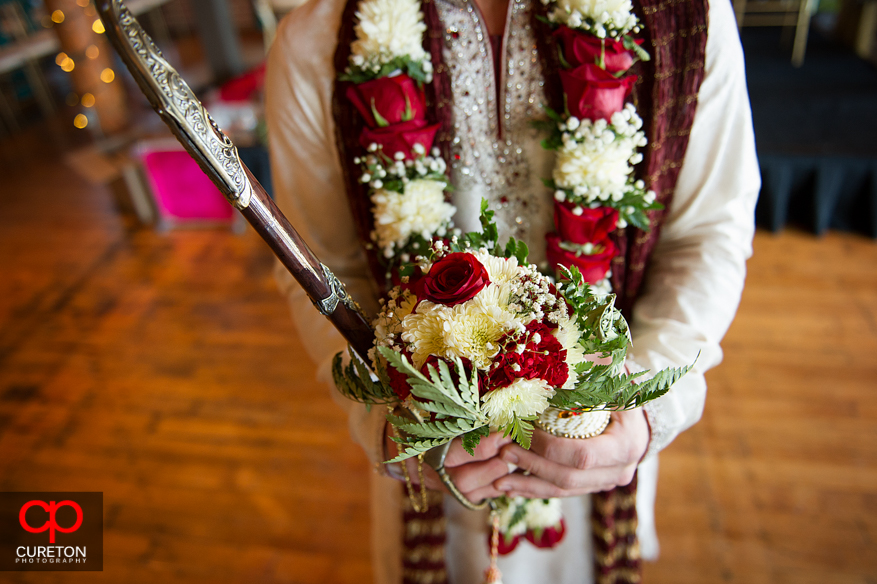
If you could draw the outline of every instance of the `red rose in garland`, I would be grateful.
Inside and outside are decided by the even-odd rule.
[[[612,114],[621,110],[636,81],[637,77],[633,75],[619,79],[594,64],[585,64],[573,69],[559,73],[567,101],[567,105],[571,115],[580,119],[589,119],[593,121],[600,119],[610,120]]]
[[[347,97],[362,115],[370,128],[382,127],[408,121],[425,119],[425,101],[423,89],[418,87],[416,82],[407,75],[403,74],[392,77],[385,77],[349,86],[346,92]]]
[[[612,259],[618,254],[618,249],[615,243],[609,238],[593,243],[595,252],[591,254],[579,253],[561,247],[561,238],[556,234],[550,234],[546,237],[547,243],[546,253],[549,264],[554,267],[561,265],[568,267],[575,265],[582,274],[585,280],[590,283],[596,283],[604,279],[610,268]]]
[[[606,71],[616,73],[627,71],[633,64],[633,51],[625,48],[622,42],[612,39],[599,39],[590,34],[575,31],[565,26],[561,26],[554,34],[559,38],[563,46],[563,55],[566,62],[574,68],[586,64],[598,64],[602,53]],[[635,43],[641,44],[643,40],[639,39]]]
[[[473,255],[466,253],[451,253],[433,264],[428,273],[422,277],[422,289],[425,298],[433,303],[451,306],[467,301],[474,297],[490,282],[488,274],[484,267]]]
[[[619,214],[617,210],[609,207],[581,208],[581,213],[577,215],[572,211],[577,206],[570,203],[555,203],[554,222],[561,240],[577,244],[593,243],[605,240],[609,233],[615,229]]]
[[[416,143],[424,147],[424,152],[430,152],[439,124],[430,125],[424,120],[412,120],[377,129],[364,128],[360,138],[360,144],[366,149],[373,143],[380,145],[384,154],[392,159],[397,152],[402,152],[406,159],[412,159],[416,157],[413,149]]]

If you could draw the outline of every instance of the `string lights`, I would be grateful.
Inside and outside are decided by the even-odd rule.
[[[77,69],[77,64],[84,66],[82,72],[77,71],[73,78],[76,91],[68,94],[65,101],[71,107],[80,106],[92,112],[84,111],[77,114],[72,122],[75,127],[81,129],[88,127],[89,123],[100,119],[102,128],[106,130],[107,126],[103,118],[108,109],[112,110],[115,96],[106,93],[109,85],[114,83],[116,75],[111,61],[107,61],[109,54],[102,50],[102,41],[97,38],[87,38],[90,34],[100,35],[106,32],[91,0],[75,0],[75,4],[66,2],[56,3],[48,19],[50,26],[62,26],[58,32],[65,50],[58,53],[55,59],[56,65],[68,74]],[[95,69],[87,61],[97,61]],[[76,12],[76,7],[82,10],[81,14]],[[116,93],[122,88],[116,88],[112,93]]]

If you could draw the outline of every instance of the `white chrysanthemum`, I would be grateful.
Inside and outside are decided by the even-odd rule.
[[[515,317],[507,318],[508,313],[497,302],[473,300],[454,306],[444,327],[444,342],[447,356],[456,356],[469,359],[476,368],[485,369],[489,367],[492,359],[497,355],[499,348],[498,341],[508,330],[508,323]]]
[[[374,235],[377,245],[386,252],[396,246],[402,246],[412,234],[419,234],[428,240],[442,227],[449,222],[455,211],[455,207],[445,202],[444,193],[445,183],[432,180],[412,180],[405,185],[404,194],[379,188],[370,196],[374,207],[375,228]]]
[[[351,44],[352,60],[356,64],[362,61],[366,64],[380,66],[398,57],[407,57],[414,61],[422,61],[428,58],[422,46],[422,41],[426,28],[420,8],[420,2],[416,0],[365,0],[359,3],[357,14],[358,22],[355,28],[356,40]]]
[[[624,193],[631,170],[629,162],[636,150],[631,140],[615,140],[609,143],[594,141],[588,141],[580,143],[571,142],[559,150],[553,175],[556,185],[561,188],[592,190],[602,201]]]
[[[552,332],[566,351],[566,363],[568,367],[568,377],[565,383],[560,387],[563,389],[570,389],[574,388],[577,381],[577,375],[575,372],[575,366],[585,360],[585,355],[584,351],[579,343],[581,333],[577,325],[577,321],[575,317],[571,318],[565,316],[558,321],[558,327]]]
[[[509,386],[488,392],[483,398],[482,412],[487,416],[492,427],[503,428],[513,420],[513,415],[517,415],[519,418],[531,416],[541,413],[548,407],[548,400],[556,394],[552,387],[544,380],[540,378],[534,379],[517,379]]]
[[[562,518],[562,507],[561,500],[556,498],[549,499],[532,499],[527,502],[524,522],[529,529],[534,530],[543,530],[558,525]]]
[[[521,320],[518,314],[509,309],[509,305],[512,298],[512,285],[491,283],[480,291],[473,299],[467,302],[475,309],[487,315],[495,321],[507,332],[515,330],[523,331],[526,323]]]
[[[499,531],[504,534],[510,537],[526,534],[527,529],[527,524],[523,519],[519,519],[513,526],[511,523],[515,516],[518,508],[528,504],[529,499],[522,497],[516,497],[512,499],[497,499],[497,511],[499,519]],[[525,512],[524,518],[527,516]]]
[[[437,305],[425,300],[417,306],[417,311],[404,317],[401,324],[402,331],[401,337],[404,342],[409,343],[414,366],[419,369],[426,361],[429,355],[446,356],[448,347],[445,342],[445,328],[451,317],[452,308],[441,305]]]
[[[515,257],[507,258],[502,258],[491,255],[488,251],[480,250],[473,254],[485,268],[487,270],[491,283],[498,284],[507,284],[517,282],[521,276],[517,260]]]

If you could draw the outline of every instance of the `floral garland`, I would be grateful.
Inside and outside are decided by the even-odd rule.
[[[557,153],[553,174],[543,182],[553,191],[555,233],[546,234],[546,257],[553,270],[575,267],[597,292],[610,293],[610,266],[619,251],[610,234],[631,225],[646,231],[649,227],[648,211],[662,208],[643,182],[634,178],[634,166],[641,161],[646,139],[635,106],[627,102],[637,78],[627,73],[634,62],[650,58],[630,34],[641,31],[630,0],[542,0],[558,43],[565,112],[546,111],[548,120],[533,121],[547,133],[542,146]],[[428,124],[423,85],[432,81],[433,65],[422,45],[426,28],[419,0],[361,0],[356,13],[357,23],[348,66],[340,80],[351,82],[345,94],[366,121],[359,140],[364,152],[353,161],[361,167],[360,181],[367,185],[375,224],[368,245],[377,248],[388,277],[398,283],[412,271],[411,263],[459,234],[451,220],[457,209],[449,202],[448,164],[432,146],[440,124]],[[502,536],[499,553],[511,553],[523,537],[538,547],[554,547],[565,534],[558,499],[501,498],[497,502]],[[378,327],[393,327],[379,318]],[[405,298],[390,298],[394,306]]]

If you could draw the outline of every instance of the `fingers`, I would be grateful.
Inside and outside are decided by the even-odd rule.
[[[495,456],[487,460],[479,461],[472,461],[473,457],[463,451],[470,462],[454,467],[447,467],[446,469],[458,490],[474,503],[478,502],[483,499],[497,497],[503,494],[493,486],[494,481],[512,471],[515,467],[511,467],[503,460]],[[436,472],[426,464],[422,468],[424,482],[427,488],[444,492],[449,492]],[[412,484],[420,484],[416,456],[404,461]]]
[[[502,447],[512,442],[511,437],[503,437],[501,433],[495,432],[486,437],[482,437],[480,442],[474,452],[474,456],[465,451],[462,446],[462,442],[460,438],[454,439],[445,460],[445,467],[450,468],[479,461],[483,461],[496,456]]]
[[[487,461],[479,462],[474,462],[456,467],[447,469],[448,473],[460,491],[467,494],[478,490],[485,487],[492,487],[494,481],[509,474],[509,468],[507,464],[499,458],[495,457]]]
[[[560,438],[539,430],[534,433],[531,451],[561,465],[580,470],[624,466],[641,459],[648,445],[649,429],[644,414],[641,409],[613,413],[611,422],[603,434],[586,440]]]
[[[623,455],[625,450],[620,443],[619,437],[608,432],[589,439],[571,439],[554,436],[537,429],[532,440],[530,452],[563,466],[578,470],[587,470],[614,466],[628,462]],[[519,453],[520,451],[516,449],[507,455],[506,460],[514,462],[512,452]]]
[[[635,463],[625,467],[584,471],[568,471],[572,476],[566,479],[561,480],[562,486],[538,476],[514,473],[498,479],[494,484],[494,488],[509,496],[521,496],[533,498],[568,497],[609,490],[618,486],[629,484],[633,477],[636,467]]]

